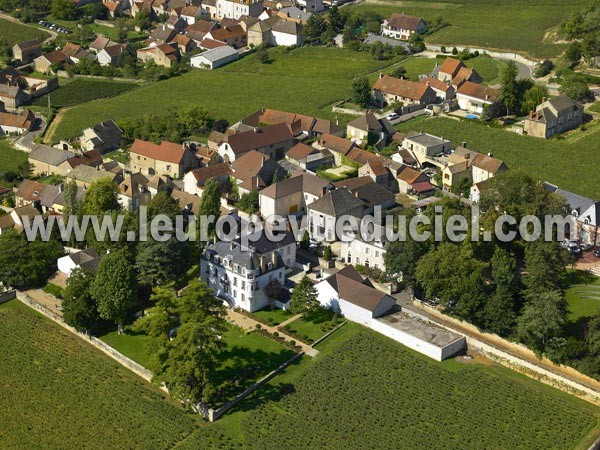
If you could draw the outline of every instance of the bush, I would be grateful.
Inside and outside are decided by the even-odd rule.
[[[297,343],[296,342],[295,340],[291,340],[290,343],[291,346],[294,347],[295,347]]]
[[[275,337],[279,337],[279,332],[276,331],[271,334]]]
[[[455,46],[452,50],[452,55],[458,55],[458,50]]]
[[[446,47],[444,46],[442,46],[440,50],[442,53],[446,53],[447,51]]]
[[[271,324],[275,321],[274,320],[272,317],[268,317],[267,320],[268,323]]]
[[[257,323],[255,326],[256,329],[259,330],[262,328],[261,324]]]

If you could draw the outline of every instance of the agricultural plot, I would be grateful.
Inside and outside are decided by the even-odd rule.
[[[181,76],[157,82],[109,99],[104,99],[75,107],[67,111],[52,136],[47,136],[45,140],[53,142],[79,135],[83,129],[97,122],[111,118],[118,120],[132,119],[151,112],[166,114],[169,109],[189,105],[197,105],[205,107],[214,119],[225,118],[232,123],[263,107],[292,111],[341,121],[345,118],[331,112],[331,105],[337,101],[352,96],[352,81],[356,76],[370,74],[375,77],[379,70],[398,62],[401,58],[384,61],[376,61],[367,52],[354,52],[345,49],[318,47],[303,47],[287,52],[279,47],[269,50],[271,63],[262,65],[254,55],[250,55],[221,69],[213,71],[194,70]]]
[[[42,30],[34,27],[6,20],[7,19],[0,19],[0,38],[4,39],[7,45],[11,47],[16,43],[36,39],[42,41],[49,37],[49,34]]]
[[[596,436],[599,416],[598,408],[498,366],[452,361],[437,363],[411,351],[388,339],[350,323],[324,342],[319,359],[304,362],[294,371],[282,375],[269,385],[272,392],[270,401],[265,403],[256,398],[257,409],[247,412],[237,412],[226,417],[213,428],[200,429],[182,443],[181,449],[230,448],[241,442],[246,449],[383,448],[436,448],[440,449],[523,448],[586,448]]]
[[[80,78],[70,82],[62,80],[59,88],[49,94],[51,105],[58,108],[69,107],[95,100],[112,97],[116,96],[136,88],[138,85],[134,83],[121,82],[115,81],[106,81]],[[36,99],[31,104],[44,107],[48,105],[48,100],[47,96],[43,96]]]
[[[483,123],[476,123],[445,118],[427,118],[423,117],[400,124],[397,128],[402,131],[417,130],[448,138],[455,146],[467,141],[469,148],[484,154],[490,152],[497,158],[504,160],[510,169],[522,169],[541,181],[548,181],[570,191],[592,198],[600,198],[600,184],[588,181],[595,180],[600,170],[600,162],[597,157],[600,146],[600,124],[588,125],[587,131],[578,131],[561,140],[555,139],[546,140],[527,136],[522,136],[506,130],[488,127]]]
[[[433,0],[411,1],[387,0],[376,5],[367,3],[348,8],[355,13],[375,12],[387,18],[394,12],[420,16],[429,22],[440,16],[451,25],[426,37],[426,42],[444,45],[459,45],[518,51],[539,58],[555,57],[561,54],[567,46],[553,44],[547,37],[546,33],[565,19],[574,11],[579,10],[589,3],[587,0],[576,0],[566,3],[562,0],[543,0],[535,2],[521,2],[514,0],[500,2],[493,0],[447,0],[443,2]]]
[[[3,412],[3,425],[0,429],[0,448],[12,449],[51,448],[169,448],[196,428],[197,416],[189,415],[157,389],[142,380],[81,340],[22,304],[15,300],[0,306],[0,344],[3,353],[0,371],[0,408]]]
[[[16,149],[10,142],[5,139],[0,139],[0,174],[8,172],[17,172],[20,165],[27,163],[27,153]],[[12,187],[11,183],[1,180],[0,181],[0,186]]]

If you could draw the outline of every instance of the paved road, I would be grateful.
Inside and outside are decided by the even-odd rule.
[[[34,143],[35,138],[43,133],[47,125],[46,120],[43,116],[36,115],[36,122],[34,126],[34,129],[18,139],[17,139],[16,143],[23,151],[31,152],[38,144]]]

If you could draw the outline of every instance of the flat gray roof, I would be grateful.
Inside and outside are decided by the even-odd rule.
[[[440,137],[436,136],[426,133],[418,133],[420,134],[413,135],[405,138],[405,140],[413,141],[421,145],[427,146],[431,146],[449,143],[451,142]]]
[[[431,323],[418,318],[410,316],[403,312],[399,312],[376,319],[394,328],[440,348],[443,348],[462,338],[461,335],[448,331]]]

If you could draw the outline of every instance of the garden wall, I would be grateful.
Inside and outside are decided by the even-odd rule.
[[[502,52],[481,48],[472,47],[464,46],[458,46],[446,45],[446,50],[452,50],[455,46],[459,52],[467,48],[472,52],[476,51],[482,54],[488,55],[493,58],[502,59],[507,59],[514,60],[521,63],[531,66],[533,66],[538,63],[538,61],[530,60],[519,54],[515,52]],[[428,50],[441,53],[441,45],[426,44],[427,51]],[[450,53],[445,54],[450,57],[454,56]]]
[[[61,317],[56,314],[45,307],[39,304],[25,293],[17,291],[16,298],[26,305],[35,310],[92,345],[110,357],[123,366],[148,382],[152,381],[153,373],[142,366],[114,349],[107,344],[93,336],[88,336],[79,332],[74,328],[66,324]],[[161,388],[166,392],[166,388]]]
[[[16,298],[16,291],[14,290],[10,290],[0,294],[0,304],[2,304],[8,301]]]

